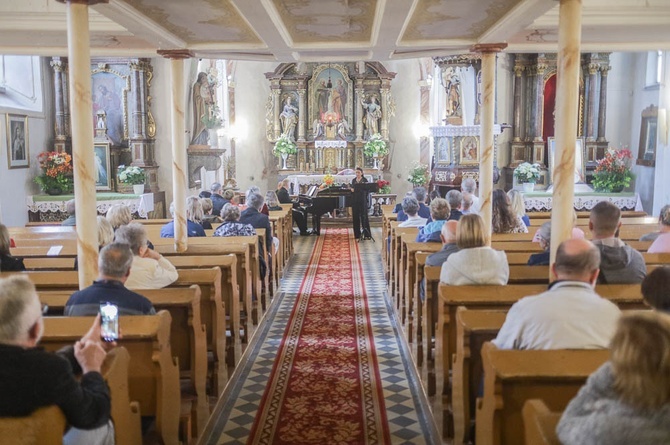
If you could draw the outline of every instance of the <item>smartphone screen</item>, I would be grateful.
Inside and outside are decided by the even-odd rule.
[[[118,323],[118,307],[115,305],[107,302],[100,305],[101,323],[101,336],[104,341],[111,342],[118,339],[119,326]]]

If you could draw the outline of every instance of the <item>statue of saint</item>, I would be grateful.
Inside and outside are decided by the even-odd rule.
[[[316,140],[321,137],[324,137],[325,132],[323,123],[319,120],[315,119],[313,123],[313,132],[314,140]]]
[[[290,141],[295,141],[295,128],[297,124],[298,118],[298,108],[292,104],[292,98],[289,96],[286,98],[283,110],[280,115],[280,119],[282,128],[282,136],[286,136]]]
[[[378,121],[382,116],[381,106],[377,103],[377,99],[375,96],[371,96],[369,104],[362,101],[362,105],[365,112],[365,126],[367,130],[368,138],[375,134],[379,133]]]
[[[205,118],[209,116],[210,110],[214,103],[214,100],[206,72],[199,72],[197,80],[193,87],[193,129],[191,145],[207,145],[209,138],[208,129],[205,123]]]

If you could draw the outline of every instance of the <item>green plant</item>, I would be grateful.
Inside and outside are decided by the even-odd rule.
[[[124,168],[124,165],[119,166],[119,170],[118,176],[119,182],[133,185],[144,184],[145,182],[145,173],[143,169],[135,166],[131,166]]]
[[[297,148],[295,143],[291,141],[288,137],[282,135],[276,142],[273,149],[273,154],[278,157],[284,154],[293,154],[297,152]]]
[[[630,161],[632,157],[630,150],[623,149],[623,150],[608,149],[604,158],[598,161],[594,173],[592,183],[596,191],[609,193],[618,192],[629,186],[634,176],[630,169]]]
[[[206,128],[211,129],[215,129],[223,127],[223,120],[220,115],[220,108],[215,104],[207,108],[208,112],[204,114],[201,119]]]
[[[531,164],[527,162],[524,162],[517,167],[514,171],[514,177],[516,177],[519,183],[536,183],[540,179],[541,173],[541,168],[539,164]]]
[[[419,186],[423,186],[429,182],[430,178],[430,172],[428,166],[415,161],[409,173],[408,180],[411,183],[416,187]]]
[[[363,148],[364,154],[367,156],[384,156],[388,154],[388,149],[386,141],[383,140],[381,135],[378,133],[371,136],[365,144]]]
[[[44,192],[60,190],[63,193],[70,193],[73,189],[73,181],[72,174],[73,170],[72,163],[72,159],[70,155],[64,152],[44,152],[37,156],[40,167],[45,171],[34,180]]]

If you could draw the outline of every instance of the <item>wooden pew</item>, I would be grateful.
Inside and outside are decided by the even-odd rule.
[[[408,233],[401,235],[400,240],[401,256],[399,269],[400,287],[399,285],[400,293],[398,297],[401,301],[402,310],[401,311],[403,324],[408,319],[408,324],[407,333],[409,342],[413,343],[413,323],[416,304],[419,300],[419,295],[414,293],[416,286],[416,253],[434,253],[442,249],[442,244],[433,242],[415,242],[416,235]]]
[[[58,406],[54,405],[40,408],[28,416],[11,418],[11,417],[0,418],[0,436],[4,445],[63,445],[63,438],[66,428],[66,420],[64,414]]]
[[[156,416],[156,431],[166,445],[179,445],[178,431],[181,407],[178,366],[172,356],[169,337],[171,319],[168,311],[162,311],[155,316],[133,316],[119,317],[120,327],[124,337],[120,342],[129,352],[132,366],[129,370],[128,385],[131,400],[138,400],[142,416]],[[94,317],[45,317],[44,322],[44,334],[40,344],[47,350],[53,351],[67,345],[71,345],[87,332],[93,322]]]
[[[524,426],[525,440],[525,445],[561,445],[556,433],[556,429],[563,412],[557,412],[551,411],[541,399],[532,399],[526,401],[522,409],[522,414]]]
[[[484,396],[477,406],[476,435],[478,445],[515,445],[524,443],[524,431],[521,411],[525,402],[531,399],[542,399],[551,410],[562,411],[585,383],[587,378],[591,374],[609,358],[609,350],[554,350],[534,351],[498,350],[492,343],[486,343],[481,350],[484,369]]]
[[[191,386],[186,394],[194,397],[192,416],[196,421],[196,433],[200,432],[204,426],[209,416],[209,408],[206,389],[207,369],[207,359],[206,326],[201,323],[201,292],[199,286],[194,285],[187,288],[169,288],[154,290],[141,290],[137,292],[149,299],[156,310],[167,310],[170,314],[172,321],[170,327],[170,342],[173,355],[178,358],[180,373],[191,382]],[[71,295],[71,291],[44,291],[39,293],[40,302],[48,306],[50,314],[62,316],[65,305]],[[219,396],[213,387],[212,396]]]

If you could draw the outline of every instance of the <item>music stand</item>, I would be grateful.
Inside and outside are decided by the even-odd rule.
[[[374,193],[378,192],[379,188],[378,184],[375,182],[371,182],[369,183],[358,183],[352,184],[354,190],[353,194],[360,193],[364,194],[366,198],[364,208],[360,209],[361,211],[361,221],[363,228],[361,234],[360,241],[369,240],[376,242],[372,236],[370,231],[368,213],[368,199],[369,193]]]

